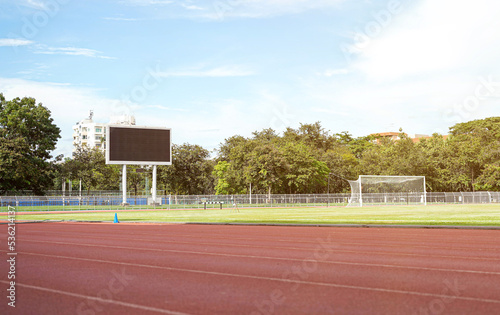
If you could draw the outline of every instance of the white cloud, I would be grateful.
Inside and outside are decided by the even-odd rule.
[[[144,106],[140,109],[135,111],[136,120],[138,124],[145,124],[146,121],[148,126],[164,126],[172,128],[172,141],[177,144],[188,143],[201,145],[205,148],[210,150],[214,149],[227,138],[235,135],[250,136],[253,131],[263,128],[268,128],[271,120],[271,113],[268,106],[255,105],[253,102],[251,106],[246,101],[235,99],[205,99],[196,101],[196,110],[189,110],[188,116],[185,110],[173,109],[162,106]]]
[[[338,4],[348,0],[215,0],[202,2],[190,0],[179,1],[161,0],[122,0],[121,2],[127,5],[140,6],[169,6],[169,10],[174,6],[188,12],[177,11],[179,12],[169,12],[169,16],[178,16],[192,18],[198,18],[214,20],[220,20],[226,18],[262,18],[290,14],[294,14],[314,9],[318,9],[338,6]]]
[[[379,129],[402,128],[411,133],[448,133],[448,128],[460,122],[500,115],[500,98],[495,92],[486,97],[476,97],[487,92],[484,81],[492,81],[490,88],[500,92],[500,65],[497,60],[500,50],[500,3],[489,0],[469,2],[423,0],[405,8],[397,15],[393,15],[385,26],[379,25],[379,32],[370,37],[365,32],[363,45],[353,45],[347,69],[329,70],[304,80],[301,85],[315,106],[315,110],[324,112],[326,121],[334,121],[341,129],[354,130],[357,135],[386,131]],[[349,114],[339,121],[336,112],[341,112]],[[365,24],[370,25],[376,20],[373,16]]]
[[[106,17],[103,19],[113,21],[124,21],[129,22],[138,21],[141,19],[133,18],[117,17]]]
[[[255,72],[242,66],[223,66],[219,67],[207,69],[205,68],[199,69],[193,69],[173,71],[160,72],[155,74],[156,76],[163,77],[231,77],[250,76],[255,74]]]
[[[29,7],[37,9],[42,9],[42,10],[46,9],[46,6],[44,2],[43,1],[35,0],[25,0],[20,2],[27,7]]]
[[[269,127],[272,113],[269,108],[269,104],[263,104],[256,107],[240,100],[232,99],[201,100],[196,105],[196,110],[183,109],[182,107],[172,107],[163,105],[131,104],[115,99],[101,96],[99,90],[85,87],[74,86],[64,83],[38,82],[19,79],[0,78],[0,90],[8,100],[18,97],[34,97],[38,103],[43,103],[51,112],[56,125],[60,127],[62,132],[57,148],[53,155],[63,154],[67,156],[71,156],[72,144],[72,126],[77,122],[87,117],[90,110],[94,110],[94,121],[107,123],[112,116],[125,114],[134,115],[138,125],[159,126],[171,127],[173,131],[173,141],[180,144],[186,142],[193,144],[199,144],[209,149],[215,148],[228,137],[238,134],[248,136],[251,132],[260,128]]]
[[[185,112],[189,112],[189,110],[182,108],[177,108],[169,107],[161,105],[148,105],[147,108],[158,109],[166,111],[176,111]]]
[[[139,6],[150,6],[155,5],[153,6],[162,5],[169,5],[175,3],[175,1],[171,0],[123,0],[122,3],[130,5]]]
[[[441,75],[420,77],[405,80],[377,82],[372,80],[366,80],[351,74],[340,77],[326,77],[312,76],[300,84],[304,90],[305,98],[315,105],[311,107],[311,111],[325,113],[321,119],[329,130],[348,130],[358,136],[366,135],[374,132],[397,131],[401,127],[409,133],[418,133],[431,134],[435,132],[446,134],[449,128],[457,123],[494,116],[500,116],[500,94],[495,93],[500,91],[500,77],[486,77],[442,73]],[[334,124],[331,128],[329,124]]]
[[[191,1],[186,1],[186,3],[181,3],[181,6],[186,9],[189,10],[199,11],[203,11],[206,10],[206,9],[199,5],[192,4]]]
[[[359,50],[359,58],[353,65],[372,79],[395,79],[409,76],[433,74],[445,71],[476,71],[491,66],[494,70],[499,70],[497,59],[500,48],[500,3],[492,0],[481,0],[470,2],[447,0],[438,1],[430,0],[423,0],[416,7],[403,10],[401,14],[392,17],[390,22],[378,36],[371,37],[365,34],[365,38],[370,38],[366,42],[366,47]]]
[[[103,56],[101,52],[96,50],[84,48],[70,47],[49,47],[45,45],[37,45],[35,53],[39,54],[60,55],[64,55],[81,56],[94,58],[115,59],[111,57]]]
[[[288,14],[294,14],[314,9],[318,9],[331,7],[335,7],[346,0],[242,0],[238,1],[223,0],[213,2],[213,8],[216,12],[212,17],[217,19],[221,19],[227,17],[254,18],[259,18],[283,15]]]
[[[350,70],[345,68],[341,69],[331,69],[327,70],[322,73],[319,74],[324,76],[329,77],[340,75],[344,75],[350,73]]]
[[[111,116],[125,113],[131,110],[128,106],[116,100],[99,96],[97,90],[89,88],[78,87],[63,83],[40,82],[18,79],[4,78],[0,78],[0,90],[8,100],[18,97],[31,97],[35,98],[37,103],[41,103],[50,110],[55,123],[62,130],[61,137],[56,150],[55,155],[61,154],[70,155],[72,148],[72,126],[77,122],[88,116],[90,110],[95,109],[95,121],[108,122]]]
[[[30,45],[34,43],[34,42],[29,40],[23,39],[16,39],[4,38],[0,38],[0,46],[11,46],[13,47]]]

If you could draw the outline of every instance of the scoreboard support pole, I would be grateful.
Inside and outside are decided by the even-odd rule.
[[[157,165],[153,165],[152,183],[152,197],[154,205],[156,205],[157,201],[156,202],[157,180]]]
[[[127,200],[127,173],[126,165],[132,165],[153,166],[153,178],[151,195],[153,205],[161,204],[162,198],[157,203],[157,165],[172,165],[172,152],[171,129],[162,127],[130,126],[116,125],[108,125],[106,128],[106,164],[115,164],[122,165],[122,191],[123,195],[122,202],[124,206],[128,205]],[[150,192],[145,192],[148,197]]]
[[[124,164],[122,170],[122,205],[127,205],[127,165]]]

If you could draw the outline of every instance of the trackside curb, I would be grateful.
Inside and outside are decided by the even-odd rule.
[[[500,230],[500,226],[463,226],[441,225],[387,225],[357,224],[290,224],[268,223],[221,223],[199,222],[187,222],[183,224],[211,225],[225,225],[248,226],[277,226],[300,227],[334,227],[357,228],[399,228],[422,229],[456,229],[479,230]]]
[[[214,225],[237,226],[264,226],[287,227],[326,227],[349,228],[395,228],[418,229],[448,229],[471,230],[500,230],[500,226],[465,226],[443,225],[397,225],[365,224],[305,224],[271,223],[249,223],[227,222],[178,222],[156,221],[123,221],[120,223],[130,224],[134,223],[139,224],[154,224],[177,225]],[[16,224],[39,223],[108,223],[112,223],[115,221],[100,221],[78,220],[45,220],[39,221],[24,221],[16,222]],[[8,223],[0,221],[0,225]]]

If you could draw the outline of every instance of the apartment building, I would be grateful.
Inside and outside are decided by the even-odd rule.
[[[89,117],[82,120],[76,123],[73,127],[73,153],[76,152],[76,148],[79,146],[86,146],[92,148],[99,148],[104,151],[105,149],[105,137],[106,129],[107,125],[114,124],[131,125],[135,125],[135,117],[130,115],[126,115],[116,116],[112,117],[109,123],[99,123],[94,121],[93,118],[94,113],[91,110]]]

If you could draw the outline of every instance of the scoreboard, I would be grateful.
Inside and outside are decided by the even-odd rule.
[[[106,164],[139,165],[172,165],[172,153],[171,132],[171,128],[131,126],[116,125],[108,125],[106,129]]]

